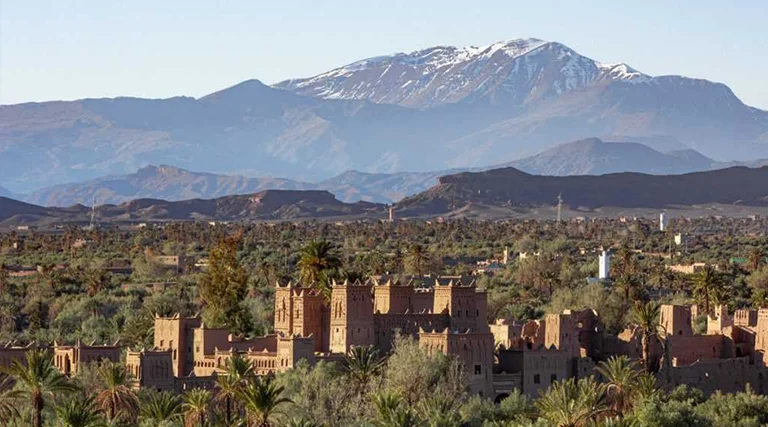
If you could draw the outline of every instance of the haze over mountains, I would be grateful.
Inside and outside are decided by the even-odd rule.
[[[314,183],[278,178],[254,178],[232,175],[220,175],[190,171],[167,165],[144,167],[135,173],[98,179],[79,183],[61,184],[22,195],[4,195],[42,206],[68,206],[76,204],[117,204],[140,198],[148,198],[175,201],[198,198],[209,199],[230,195],[254,193],[270,189],[299,190],[327,190],[344,202],[367,201],[381,203],[392,203],[424,191],[437,184],[439,177],[467,171],[479,171],[510,166],[530,174],[564,176],[577,175],[597,175],[621,172],[636,172],[650,174],[680,174],[743,165],[757,167],[768,162],[734,163],[718,163],[692,150],[685,150],[662,153],[639,143],[604,142],[594,137],[559,145],[534,156],[505,164],[485,168],[457,169],[427,172],[403,172],[391,174],[369,173],[351,170],[328,179]]]
[[[338,218],[352,219],[383,216],[384,206],[363,202],[349,204],[338,201],[332,194],[324,191],[267,190],[255,194],[228,196],[207,200],[195,199],[176,201],[169,201],[154,199],[138,199],[117,205],[110,204],[98,206],[95,210],[96,219],[100,223],[133,223],[141,221],[244,221],[267,220],[327,219]],[[76,205],[64,208],[45,208],[0,196],[0,227],[21,224],[46,225],[72,223],[89,223],[92,209],[82,205]]]
[[[399,202],[393,207],[398,218],[431,217],[469,217],[489,219],[531,215],[541,218],[553,217],[557,196],[563,194],[566,209],[570,214],[614,216],[617,212],[648,210],[655,214],[662,209],[697,215],[710,215],[725,212],[741,215],[768,212],[768,166],[759,168],[736,167],[719,170],[678,175],[651,175],[635,173],[622,173],[593,176],[569,176],[565,177],[532,175],[510,167],[480,172],[467,172],[441,177],[438,185]],[[179,221],[250,221],[273,220],[338,220],[383,219],[387,214],[387,206],[365,202],[345,203],[338,200],[329,192],[316,190],[268,190],[252,194],[221,197],[207,200],[197,199],[174,201],[139,199],[117,205],[103,205],[95,208],[98,223],[133,224],[140,222]],[[21,224],[50,226],[56,224],[84,224],[90,221],[91,209],[80,204],[64,208],[48,208],[0,197],[0,226],[6,227]]]
[[[253,79],[199,99],[182,97],[160,100],[125,98],[36,103],[0,106],[0,184],[18,194],[54,184],[132,173],[144,166],[167,164],[189,170],[225,174],[285,177],[293,181],[322,181],[349,170],[374,173],[438,171],[453,168],[477,168],[522,158],[563,142],[603,135],[632,138],[670,138],[717,160],[765,158],[768,139],[768,113],[745,105],[723,84],[675,76],[649,77],[623,64],[605,65],[583,56],[561,44],[526,38],[477,48],[436,47],[412,53],[370,58],[309,79],[295,79],[270,87]]]

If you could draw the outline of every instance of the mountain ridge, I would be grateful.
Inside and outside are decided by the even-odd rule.
[[[441,177],[439,184],[420,194],[404,199],[395,205],[395,211],[404,216],[433,216],[495,208],[501,208],[512,211],[519,208],[528,209],[555,205],[558,195],[562,195],[569,209],[587,212],[606,207],[634,209],[639,208],[664,209],[705,204],[737,205],[764,208],[768,206],[768,167],[753,169],[741,166],[718,170],[677,175],[651,175],[639,173],[620,173],[592,176],[571,176],[567,177],[532,175],[510,167],[481,172],[468,172]]]
[[[363,62],[333,83],[350,91],[360,89],[358,99],[331,99],[303,94],[297,79],[284,89],[269,86],[251,79],[199,98],[179,97],[165,99],[109,98],[0,106],[0,183],[19,193],[58,183],[89,180],[107,175],[126,174],[150,164],[171,164],[189,170],[204,170],[227,174],[283,176],[296,181],[322,181],[350,169],[373,173],[474,168],[524,158],[565,141],[610,135],[642,138],[657,137],[670,138],[713,159],[742,160],[768,156],[768,112],[744,105],[724,84],[675,76],[648,77],[625,65],[604,65],[559,43],[526,41],[505,43],[466,54],[466,61],[452,62],[462,52],[445,48],[428,48],[407,61],[402,58],[384,75],[387,58]]]
[[[170,201],[148,198],[141,198],[118,204],[104,204],[95,207],[94,211],[97,222],[118,223],[181,221],[248,221],[293,220],[343,217],[348,219],[383,217],[384,205],[363,202],[351,203],[344,203],[336,199],[334,195],[326,191],[318,190],[266,190],[252,194],[226,196],[212,199],[190,199],[178,201]],[[86,223],[90,222],[91,208],[79,204],[69,207],[57,207],[47,208],[3,197],[0,197],[0,225],[31,224],[50,225],[54,223]]]
[[[129,175],[111,176],[80,183],[62,184],[41,189],[25,195],[16,195],[11,197],[33,204],[48,206],[68,206],[78,203],[89,205],[95,203],[120,203],[139,198],[150,198],[174,201],[197,198],[208,199],[230,195],[254,193],[268,189],[327,190],[344,202],[366,201],[380,203],[392,203],[426,190],[438,183],[438,177],[467,171],[474,172],[505,167],[512,167],[531,174],[563,176],[584,175],[597,175],[622,172],[636,172],[652,174],[674,175],[697,171],[704,171],[742,165],[756,167],[768,164],[768,160],[745,163],[732,162],[718,163],[691,149],[677,150],[663,153],[639,143],[602,141],[596,137],[562,144],[533,156],[516,161],[479,168],[453,169],[426,172],[370,173],[354,170],[349,170],[328,179],[313,183],[272,177],[251,177],[195,172],[169,165],[147,166]]]

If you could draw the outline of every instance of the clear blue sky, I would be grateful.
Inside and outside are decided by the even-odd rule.
[[[270,84],[292,77],[309,76],[366,57],[439,45],[480,45],[511,38],[532,37],[562,42],[584,55],[605,62],[624,62],[650,75],[679,74],[727,83],[745,103],[768,110],[768,0],[744,0],[729,2],[720,0],[568,1],[519,1],[505,0],[441,1],[241,0],[0,0],[0,103],[126,95],[157,98],[179,95],[200,96],[253,77]]]

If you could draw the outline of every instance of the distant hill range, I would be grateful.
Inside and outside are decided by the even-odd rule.
[[[708,204],[732,205],[758,207],[768,207],[768,167],[752,169],[744,167],[735,167],[726,169],[678,175],[656,176],[637,173],[622,173],[593,176],[573,176],[563,177],[531,175],[513,168],[505,168],[473,173],[469,172],[441,177],[438,185],[420,194],[405,199],[394,206],[399,215],[407,217],[447,215],[458,212],[465,214],[474,211],[489,209],[508,209],[510,213],[515,210],[536,208],[556,205],[558,195],[563,195],[567,209],[586,212],[606,207],[632,209],[642,208],[661,209],[671,209]]]
[[[680,174],[699,171],[705,171],[719,168],[719,163],[691,149],[663,153],[640,143],[628,142],[605,142],[597,138],[590,138],[556,146],[534,156],[502,165],[512,167],[531,174],[560,176],[583,175],[598,175],[622,172],[633,172],[660,175]]]
[[[170,221],[233,221],[323,219],[343,218],[347,219],[383,217],[385,210],[383,205],[361,202],[349,204],[338,201],[331,193],[324,191],[268,190],[254,194],[222,197],[208,200],[196,199],[172,202],[154,199],[139,199],[117,205],[101,205],[96,208],[95,214],[98,222],[115,223],[124,223]],[[57,223],[89,223],[92,209],[82,205],[76,205],[66,208],[45,208],[0,196],[0,225],[5,226],[23,224],[43,225]]]
[[[378,203],[392,203],[424,191],[437,184],[439,177],[467,171],[479,171],[502,167],[512,167],[531,174],[563,176],[578,175],[599,175],[608,173],[629,172],[673,175],[743,165],[755,167],[765,165],[768,161],[722,163],[714,161],[693,150],[680,150],[663,153],[639,143],[627,142],[604,142],[595,137],[559,145],[529,158],[487,168],[453,169],[429,172],[373,173],[349,171],[316,183],[298,181],[282,178],[253,178],[240,176],[193,172],[167,165],[146,167],[132,174],[102,178],[81,183],[62,184],[46,188],[24,195],[14,195],[8,192],[4,195],[42,206],[70,206],[76,204],[117,204],[140,198],[148,198],[175,201],[197,198],[208,199],[239,194],[249,194],[271,189],[298,190],[327,190],[344,202],[368,201]]]
[[[200,98],[180,97],[165,99],[115,98],[0,105],[0,184],[19,194],[52,185],[132,173],[144,166],[169,164],[188,170],[252,176],[279,176],[298,181],[318,182],[352,169],[372,174],[474,168],[511,161],[538,153],[559,143],[595,136],[611,141],[626,137],[637,142],[675,141],[714,159],[751,160],[768,155],[768,112],[744,105],[725,84],[677,76],[648,76],[625,64],[604,64],[577,53],[561,43],[532,39],[518,39],[477,47],[437,46],[413,52],[368,58],[312,77],[288,80],[271,87],[253,79]]]
[[[466,172],[440,177],[437,185],[425,191],[402,200],[393,207],[397,218],[430,217],[471,217],[491,219],[525,215],[540,218],[552,218],[559,194],[563,196],[565,210],[571,215],[575,213],[613,217],[618,212],[645,210],[655,212],[664,209],[698,215],[728,214],[727,209],[740,214],[768,213],[768,167],[750,168],[741,166],[711,171],[676,175],[650,175],[638,173],[620,173],[592,176],[550,176],[532,175],[510,167],[480,172]],[[96,208],[97,221],[109,223],[127,223],[165,221],[242,221],[320,219],[331,220],[383,219],[387,214],[387,205],[366,202],[346,203],[337,200],[330,192],[319,190],[267,190],[249,195],[227,196],[208,200],[196,199],[175,202],[153,199],[139,199],[117,205],[103,205]],[[23,224],[89,223],[91,209],[80,204],[65,208],[47,208],[0,197],[0,226]]]

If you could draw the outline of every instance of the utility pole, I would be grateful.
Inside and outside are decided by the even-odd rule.
[[[91,231],[95,230],[95,224],[96,210],[95,212],[96,206],[96,198],[94,193],[92,200],[92,209],[90,223],[90,229]]]

